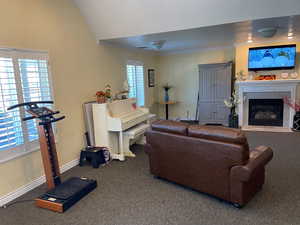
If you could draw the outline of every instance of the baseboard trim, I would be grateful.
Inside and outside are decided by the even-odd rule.
[[[17,189],[5,195],[0,197],[0,207],[1,207],[12,201],[17,198],[32,190],[37,187],[46,182],[46,180],[45,175],[42,176],[36,179],[25,185],[24,185]],[[60,167],[61,174],[76,166],[79,164],[79,159],[75,159],[67,163]]]
[[[61,167],[60,168],[61,173],[63,173],[76,166],[79,165],[79,158],[76,159],[71,161],[65,164]]]

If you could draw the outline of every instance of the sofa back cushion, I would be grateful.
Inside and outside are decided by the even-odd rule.
[[[160,120],[153,122],[151,125],[152,130],[163,132],[172,133],[172,134],[187,135],[187,132],[188,124],[176,121],[164,120]]]
[[[220,126],[209,126],[193,125],[188,128],[188,136],[201,138],[205,139],[218,141],[237,144],[243,145],[248,143],[245,135],[244,134],[240,129],[236,129],[228,128]]]
[[[193,125],[188,128],[188,136],[201,139],[218,142],[222,143],[224,145],[236,145],[240,146],[239,150],[234,150],[232,147],[232,150],[228,150],[226,154],[240,164],[244,164],[248,161],[249,157],[249,147],[247,139],[245,135],[240,129],[236,129],[219,126],[209,126]],[[224,149],[220,149],[221,152]]]

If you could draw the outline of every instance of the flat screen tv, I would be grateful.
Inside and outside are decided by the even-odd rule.
[[[249,48],[248,63],[248,67],[249,71],[270,70],[275,70],[292,69],[295,67],[296,59],[296,45],[294,44],[292,45],[283,45],[277,46],[263,47]]]

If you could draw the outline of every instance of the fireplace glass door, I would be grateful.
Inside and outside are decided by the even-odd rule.
[[[268,126],[283,126],[283,112],[284,106],[283,99],[249,99],[249,125]]]

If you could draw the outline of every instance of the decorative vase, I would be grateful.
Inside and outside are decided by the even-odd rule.
[[[169,95],[168,90],[165,89],[165,93],[164,100],[165,102],[169,102]]]
[[[294,114],[293,123],[293,129],[291,130],[295,131],[298,131],[299,133],[300,129],[300,111],[297,111],[295,115]]]
[[[239,126],[238,122],[239,118],[238,120],[238,115],[234,113],[233,115],[232,112],[229,116],[229,127],[232,128],[238,128]]]

